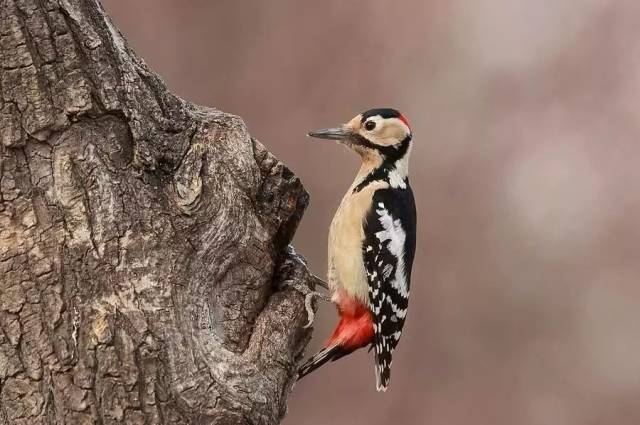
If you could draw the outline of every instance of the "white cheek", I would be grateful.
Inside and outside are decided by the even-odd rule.
[[[409,128],[407,126],[404,122],[397,118],[393,118],[388,120],[385,129],[387,132],[386,137],[395,139],[399,141],[403,140],[410,132]]]
[[[376,124],[376,128],[370,132],[364,128],[360,129],[359,134],[375,144],[382,146],[390,146],[398,143],[404,139],[411,132],[407,126],[402,120],[395,118],[391,118],[387,119],[383,119],[375,120]]]
[[[389,124],[382,128],[376,136],[376,142],[381,145],[388,146],[396,144],[400,141],[404,139],[405,135],[405,130],[401,127],[393,124]]]

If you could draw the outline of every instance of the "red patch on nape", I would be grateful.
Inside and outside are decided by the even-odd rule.
[[[372,342],[374,334],[372,314],[367,306],[361,302],[351,297],[345,297],[338,306],[338,311],[340,316],[340,320],[332,335],[327,342],[326,346],[337,344],[341,347],[352,351],[365,346]]]
[[[411,131],[411,125],[410,125],[408,120],[404,115],[400,114],[399,115],[398,119],[400,119]]]

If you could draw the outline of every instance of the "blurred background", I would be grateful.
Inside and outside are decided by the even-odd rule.
[[[311,203],[294,241],[316,274],[325,277],[327,230],[332,216],[359,165],[356,155],[331,143],[313,142],[304,136],[308,130],[336,125],[371,107],[396,107],[410,119],[415,134],[410,177],[419,209],[419,231],[409,317],[394,362],[390,391],[376,394],[372,357],[362,350],[299,381],[291,397],[285,424],[381,424],[568,425],[640,424],[640,141],[640,2],[633,0],[535,0],[289,1],[270,2],[138,0],[134,2],[104,0],[104,5],[131,44],[177,95],[186,99],[243,116],[251,132],[299,176],[311,194]],[[309,356],[327,339],[335,322],[334,308],[327,304],[320,309]]]

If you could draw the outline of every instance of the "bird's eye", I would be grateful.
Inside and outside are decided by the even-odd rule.
[[[376,122],[374,121],[367,121],[365,124],[365,129],[369,131],[373,130],[376,126]]]

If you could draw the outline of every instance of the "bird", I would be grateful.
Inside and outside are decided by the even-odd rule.
[[[416,210],[414,197],[409,182],[409,161],[412,145],[412,131],[408,119],[398,111],[390,108],[375,108],[359,114],[342,126],[308,132],[309,137],[337,141],[356,152],[361,157],[361,166],[353,182],[342,199],[330,225],[328,243],[328,269],[327,276],[330,299],[336,306],[339,317],[337,326],[322,349],[298,368],[298,380],[330,361],[334,361],[363,347],[373,349],[377,391],[386,391],[389,384],[393,352],[398,344],[407,315],[412,265],[414,260],[416,240]]]

